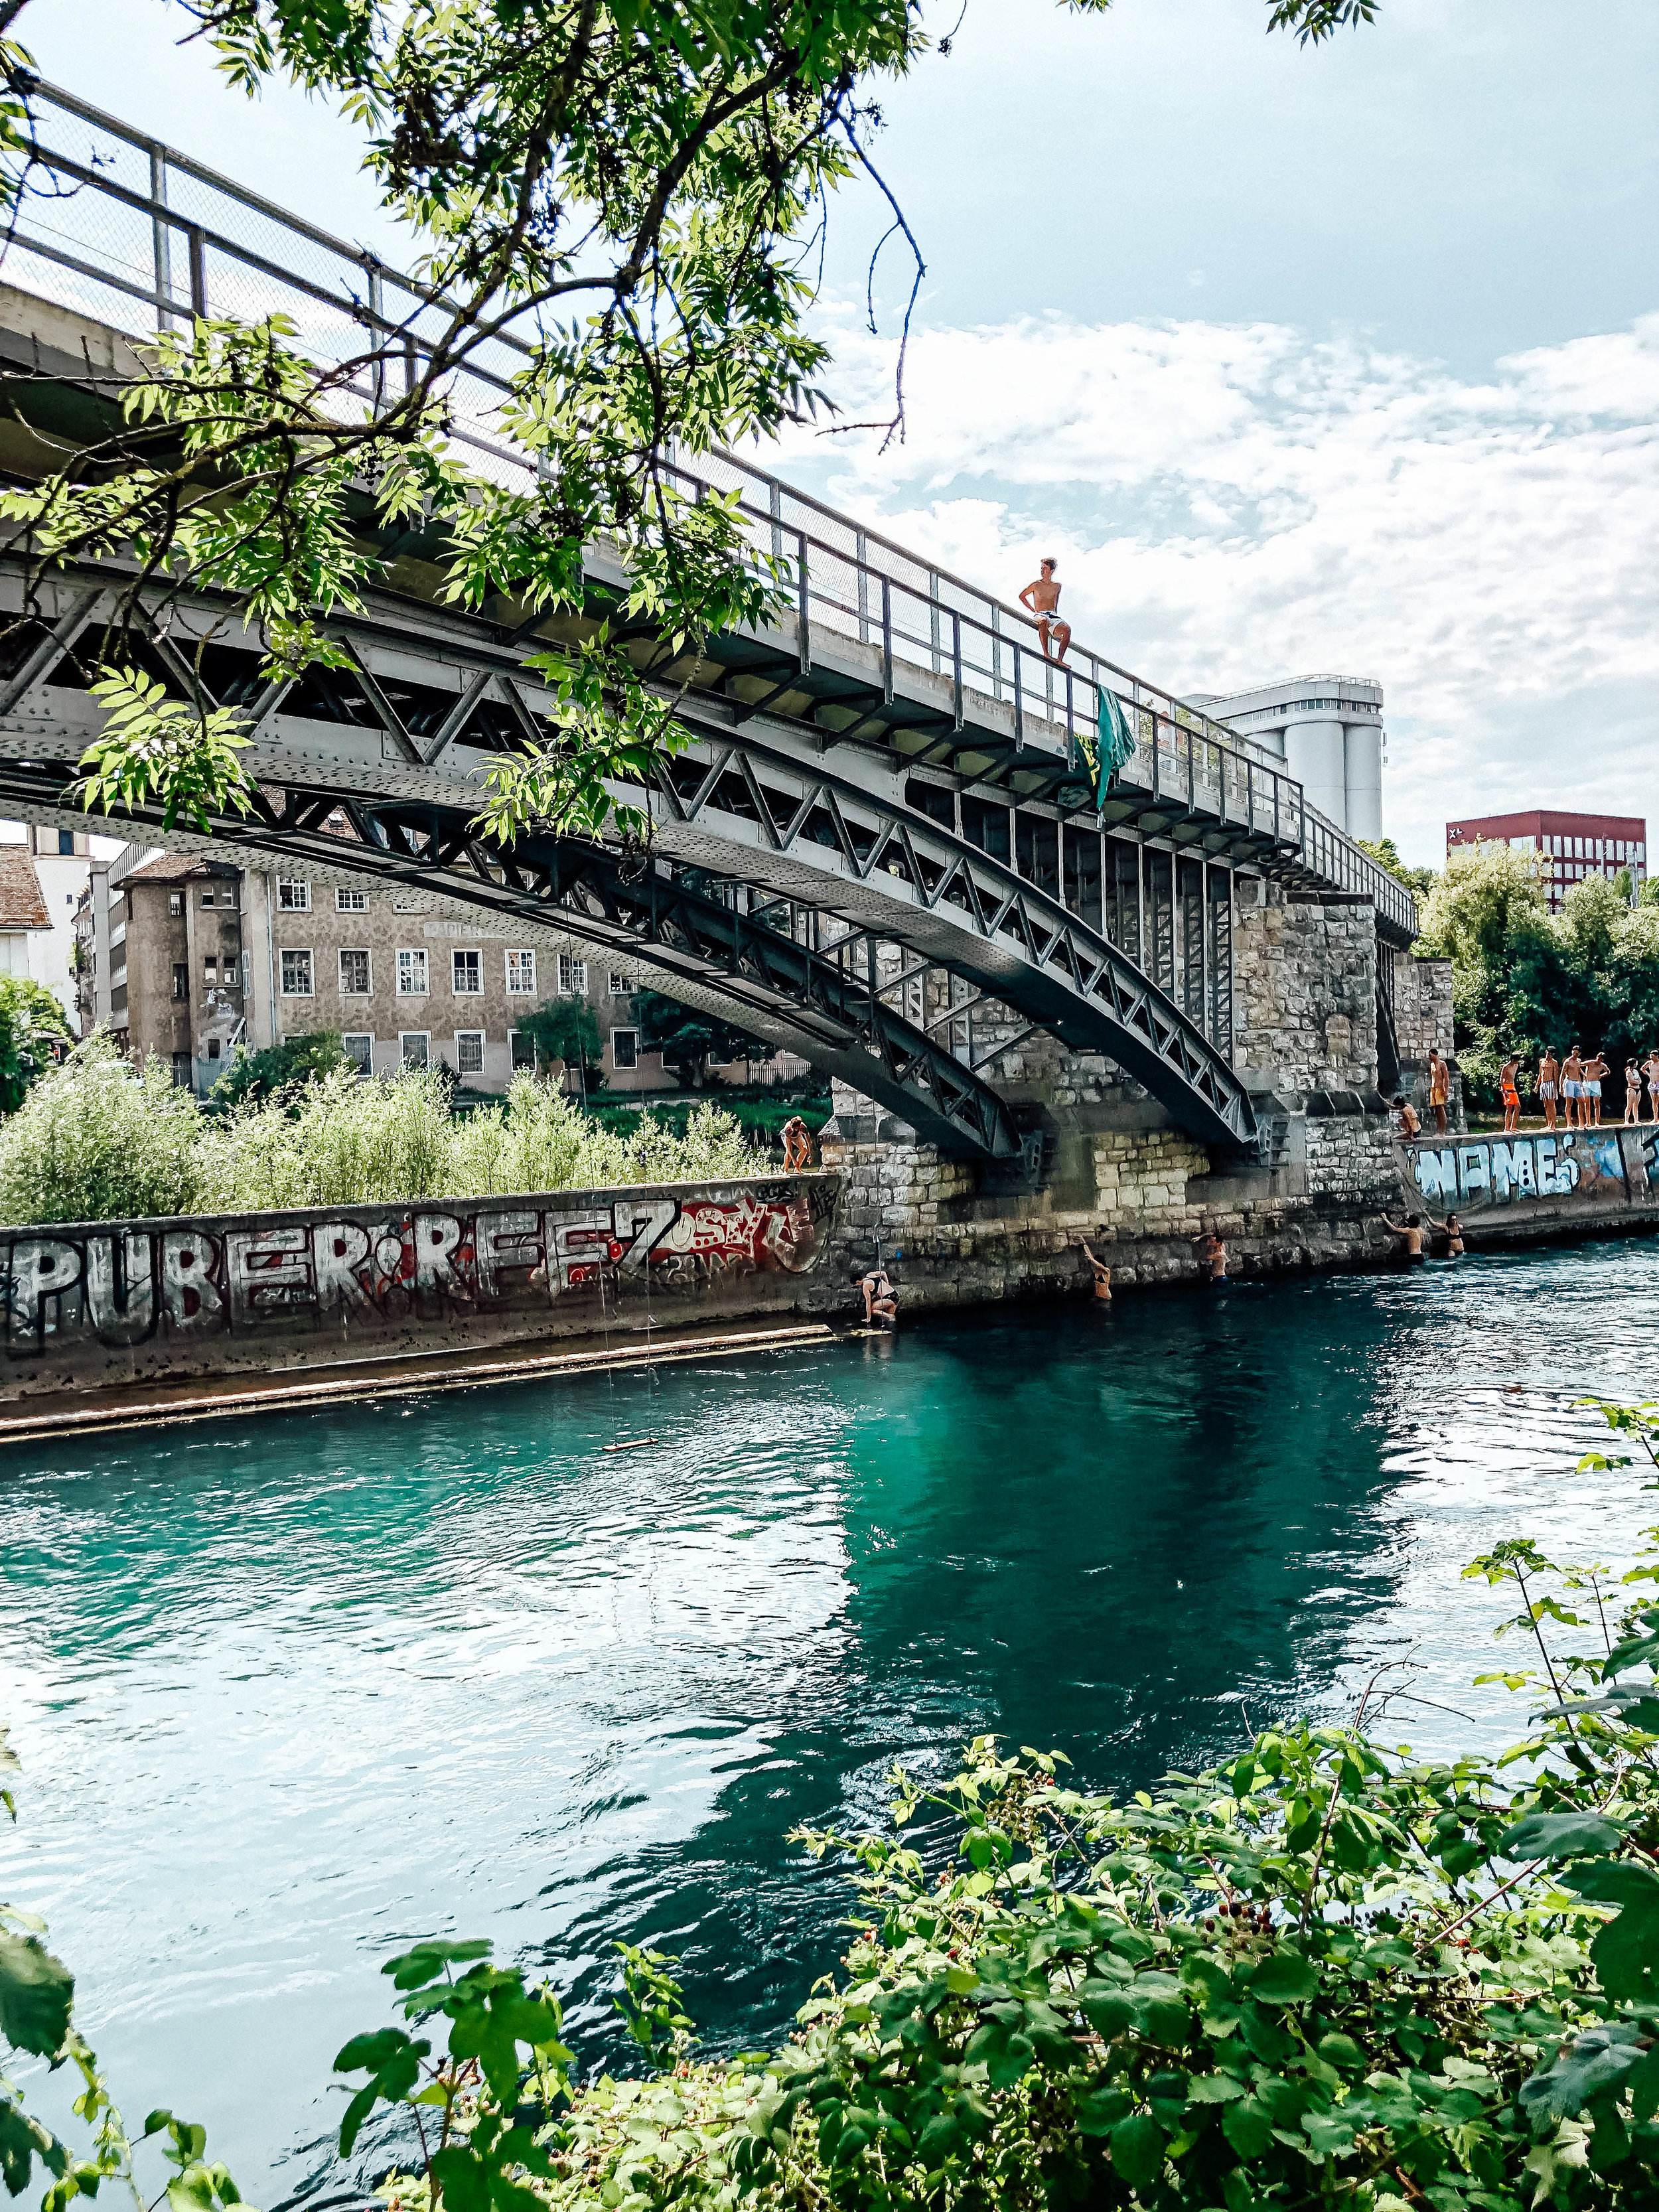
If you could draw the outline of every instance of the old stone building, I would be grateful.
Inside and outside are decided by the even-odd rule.
[[[161,1058],[179,1084],[206,1095],[235,1053],[317,1032],[337,1032],[362,1071],[384,1075],[406,1066],[447,1066],[467,1090],[498,1095],[535,1054],[523,1020],[552,998],[585,1000],[594,1018],[607,1096],[675,1090],[678,1079],[641,1041],[635,971],[546,931],[493,926],[486,915],[458,920],[423,896],[334,876],[283,874],[132,846],[107,865],[95,860],[77,912],[77,1009],[83,1030],[101,1024],[137,1059]],[[786,1059],[770,1073],[793,1073],[805,1064]]]

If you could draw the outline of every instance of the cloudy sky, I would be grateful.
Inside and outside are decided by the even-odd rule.
[[[1410,858],[1438,860],[1448,817],[1542,803],[1651,813],[1659,650],[1659,10],[1648,0],[1383,0],[1381,24],[1316,52],[1263,33],[1264,0],[1120,0],[1105,16],[1075,16],[1035,0],[971,0],[951,47],[885,96],[875,158],[904,205],[927,263],[911,353],[908,440],[881,455],[872,437],[793,440],[787,471],[1010,597],[1044,550],[1058,554],[1079,635],[1116,659],[1189,693],[1326,671],[1378,677],[1386,687],[1391,748],[1384,816]],[[254,110],[215,84],[200,50],[173,51],[166,0],[32,0],[19,27],[50,76],[358,239],[378,236],[347,132],[321,110],[275,98]],[[876,282],[879,337],[862,327],[864,262],[884,216],[868,189],[837,210],[823,315],[838,351],[831,388],[853,420],[873,411],[891,380],[892,335],[909,273],[895,243]],[[948,31],[961,0],[928,15]]]

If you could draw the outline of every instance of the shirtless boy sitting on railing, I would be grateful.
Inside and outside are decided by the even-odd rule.
[[[1057,611],[1062,586],[1054,580],[1055,560],[1045,557],[1040,563],[1042,574],[1038,579],[1027,585],[1019,594],[1020,602],[1037,618],[1038,636],[1045,657],[1062,661],[1072,638],[1071,624],[1058,618]]]

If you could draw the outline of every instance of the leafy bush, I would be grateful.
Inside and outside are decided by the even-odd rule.
[[[486,1942],[426,1942],[387,1963],[400,2022],[351,2038],[335,2062],[355,2087],[338,2137],[345,2158],[378,2106],[400,2111],[419,2165],[380,2188],[404,2212],[1048,2212],[1069,2205],[1171,2212],[1540,2212],[1648,2211],[1659,2188],[1659,1603],[1638,1601],[1613,1628],[1605,1570],[1557,1568],[1525,1539],[1499,1544],[1465,1571],[1512,1591],[1540,1663],[1494,1675],[1535,1703],[1527,1741],[1502,1755],[1422,1760],[1376,1738],[1389,1698],[1374,1677],[1352,1725],[1270,1727],[1227,1763],[1117,1802],[1069,1786],[1058,1759],[975,1740],[959,1772],[932,1790],[896,1770],[890,1821],[873,1833],[802,1832],[805,1849],[848,1863],[858,1900],[843,1974],[821,1984],[776,2050],[698,2060],[668,1959],[622,1944],[618,2066],[579,2085],[554,1991],[490,1962]],[[19,2051],[74,2064],[94,2144],[80,2164],[0,2083],[0,2158],[15,2193],[38,2158],[57,2179],[46,2212],[116,2178],[144,2203],[127,2133],[72,2018],[73,1980],[25,1917],[0,1911],[0,2029]],[[210,2212],[239,2201],[198,2128],[162,2110],[145,2124],[176,2169],[172,2203]],[[1653,1460],[1659,1407],[1602,1409]],[[1659,1533],[1626,1583],[1659,1578]]]
[[[211,1091],[211,1103],[216,1108],[230,1109],[250,1100],[261,1101],[289,1086],[332,1072],[348,1063],[340,1031],[319,1031],[290,1037],[255,1054],[240,1049]]]
[[[30,1087],[75,1042],[62,1006],[52,993],[28,977],[0,975],[0,1115],[15,1114]]]
[[[0,1218],[9,1223],[58,1222],[175,1214],[198,1209],[205,1195],[207,1166],[203,1117],[189,1091],[173,1088],[167,1073],[155,1061],[137,1073],[106,1035],[96,1033],[32,1087],[17,1113],[0,1126]]]
[[[647,1113],[624,1134],[602,1127],[551,1085],[517,1077],[503,1105],[480,1104],[464,1117],[451,1113],[453,1079],[442,1070],[407,1071],[395,1077],[364,1079],[342,1064],[319,1079],[250,1098],[222,1116],[207,1115],[153,1063],[138,1073],[100,1036],[36,1085],[20,1113],[0,1128],[0,1216],[10,1223],[94,1219],[195,1211],[235,1212],[442,1197],[464,1198],[612,1184],[721,1179],[753,1172],[753,1157],[731,1115],[700,1106],[678,1133]]]

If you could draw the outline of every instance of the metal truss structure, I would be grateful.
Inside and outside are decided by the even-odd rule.
[[[1304,802],[1299,785],[1253,742],[1082,647],[1054,663],[1026,617],[732,455],[714,453],[678,468],[685,488],[732,492],[755,546],[789,582],[776,620],[672,659],[646,626],[617,620],[629,579],[604,547],[589,548],[581,612],[537,621],[507,601],[464,617],[404,589],[369,593],[364,611],[329,624],[351,665],[267,684],[260,645],[228,601],[203,591],[140,605],[134,657],[178,696],[240,711],[262,795],[253,814],[215,823],[216,843],[414,885],[644,959],[673,990],[840,1074],[947,1148],[999,1161],[1030,1145],[994,1083],[997,1062],[1034,1031],[1114,1060],[1198,1139],[1230,1148],[1252,1142],[1255,1117],[1232,1063],[1232,884],[1238,867],[1371,901],[1386,944],[1409,945],[1416,921],[1409,893]],[[70,188],[52,234],[15,229],[8,275],[112,338],[143,305],[143,329],[200,313],[289,313],[306,350],[337,360],[382,342],[386,362],[413,361],[443,308],[416,283],[71,95],[43,86],[40,97],[100,133],[107,155],[88,163],[41,143],[37,157]],[[679,749],[663,753],[650,791],[617,792],[653,815],[648,858],[549,836],[487,845],[473,828],[491,757],[544,742],[548,702],[525,656],[610,617],[648,683],[676,699]],[[76,819],[70,784],[100,719],[85,689],[107,611],[132,574],[116,562],[57,576],[0,676],[0,797],[35,820]],[[0,462],[28,473],[28,438],[82,440],[110,398],[21,323],[0,336],[15,446]],[[533,464],[504,441],[494,416],[526,350],[507,326],[458,378],[452,410],[462,456],[500,481],[527,480]],[[1109,691],[1138,743],[1109,789],[1095,788],[1089,748]],[[21,608],[20,562],[0,561],[0,600]],[[383,550],[423,560],[441,551],[409,540]]]

